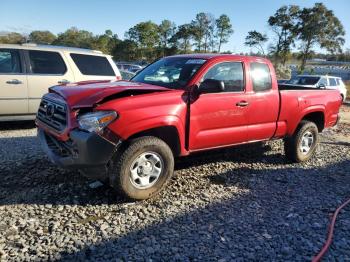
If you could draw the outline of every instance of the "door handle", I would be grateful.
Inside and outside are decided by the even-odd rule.
[[[67,84],[68,84],[71,82],[65,79],[62,80],[58,81],[58,84],[62,85]]]
[[[249,105],[250,104],[246,101],[239,101],[241,102],[237,102],[236,105],[236,106],[241,107],[245,107]]]
[[[13,79],[5,82],[8,84],[16,84],[14,85],[22,84],[22,81],[21,81],[17,79]]]

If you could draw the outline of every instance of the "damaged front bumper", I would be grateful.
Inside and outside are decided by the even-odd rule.
[[[115,144],[109,141],[97,134],[78,130],[71,131],[69,135],[70,139],[67,141],[62,141],[47,133],[43,130],[39,128],[38,131],[38,136],[41,143],[42,147],[52,162],[60,167],[72,169],[78,169],[82,171],[85,176],[96,179],[104,179],[107,174],[107,165],[118,148],[122,140],[118,140]]]

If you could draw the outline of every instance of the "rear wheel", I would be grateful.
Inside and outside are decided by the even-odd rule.
[[[170,179],[173,173],[174,167],[174,158],[171,150],[165,142],[155,137],[143,137],[132,140],[127,148],[113,158],[110,170],[110,181],[112,186],[127,197],[131,199],[140,200],[149,198],[155,195],[162,190]]]
[[[318,144],[319,138],[318,133],[318,129],[315,123],[308,121],[303,120],[298,127],[293,136],[284,139],[284,145],[286,157],[290,160],[294,162],[303,162],[309,160],[314,154],[316,150]]]

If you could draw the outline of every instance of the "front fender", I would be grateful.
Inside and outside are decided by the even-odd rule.
[[[116,123],[110,129],[124,140],[126,140],[131,137],[141,132],[156,128],[170,126],[175,127],[178,133],[181,150],[181,155],[185,155],[188,153],[185,149],[185,121],[179,117],[174,115],[168,115],[164,116],[158,116],[140,120],[130,123],[127,125],[118,125],[118,121],[114,122]]]

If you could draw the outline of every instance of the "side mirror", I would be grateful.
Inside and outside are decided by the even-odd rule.
[[[199,93],[216,93],[225,91],[225,85],[223,81],[216,80],[214,79],[205,79],[200,85],[198,89]]]
[[[326,88],[325,84],[322,83],[317,86],[322,89]]]

